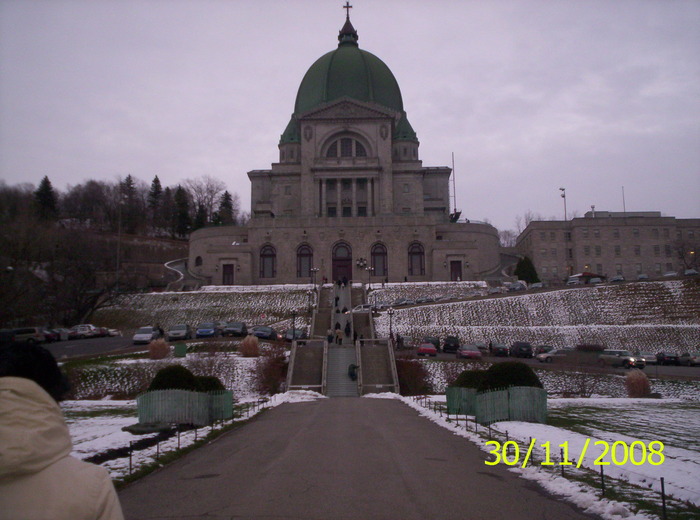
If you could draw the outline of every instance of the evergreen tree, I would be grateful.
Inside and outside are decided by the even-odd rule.
[[[175,220],[174,218],[175,208],[172,191],[170,187],[166,187],[163,191],[160,208],[158,210],[158,216],[157,220],[161,229],[169,230],[174,236],[174,224]]]
[[[230,225],[234,223],[234,208],[233,199],[231,195],[228,191],[224,191],[220,199],[215,221],[214,223],[218,225]]]
[[[160,211],[160,207],[162,203],[162,198],[163,190],[157,174],[152,181],[147,200],[149,212],[150,222],[151,225],[154,230],[161,227]]]
[[[52,220],[56,218],[58,214],[57,203],[57,196],[47,175],[42,180],[38,188],[34,193],[36,208],[39,219],[44,220]]]
[[[189,201],[187,193],[180,184],[178,186],[175,192],[174,201],[175,210],[174,227],[175,234],[180,237],[185,237],[190,232],[191,222],[189,211]]]
[[[522,280],[528,283],[535,283],[540,281],[535,268],[532,262],[527,256],[520,259],[515,269],[514,274],[520,280]]]
[[[198,204],[197,210],[192,227],[193,231],[204,227],[207,225],[207,212],[205,206],[202,204]]]
[[[122,230],[127,233],[134,234],[136,231],[142,217],[140,211],[138,200],[138,195],[135,182],[130,173],[120,184],[119,190],[120,194],[120,203],[123,204],[122,209]]]

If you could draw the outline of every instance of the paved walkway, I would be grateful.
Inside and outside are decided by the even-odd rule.
[[[127,520],[159,520],[203,518],[217,520],[237,518],[272,519],[353,519],[364,520],[463,519],[552,520],[593,518],[548,495],[534,483],[518,477],[504,468],[484,465],[485,453],[469,442],[419,416],[417,412],[399,401],[378,399],[334,398],[312,402],[282,405],[266,412],[246,425],[189,454],[178,461],[122,490],[119,494]]]

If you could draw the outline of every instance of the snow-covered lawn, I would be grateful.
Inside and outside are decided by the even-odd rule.
[[[444,395],[431,396],[427,399],[418,399],[390,394],[377,394],[371,397],[400,399],[432,421],[475,443],[486,452],[493,450],[495,445],[487,445],[488,435],[504,444],[508,439],[519,443],[520,463],[509,469],[535,481],[551,492],[575,503],[587,511],[609,519],[652,519],[655,515],[637,511],[640,503],[646,502],[660,508],[661,500],[660,487],[663,476],[669,510],[683,510],[692,516],[700,505],[700,447],[697,434],[700,423],[700,405],[697,401],[594,398],[590,399],[549,399],[550,422],[572,422],[571,427],[567,427],[511,421],[492,424],[490,432],[482,426],[475,432],[473,418],[449,416],[434,409],[446,400]],[[595,445],[595,441],[603,441],[611,445],[618,441],[626,443],[659,441],[663,443],[664,463],[635,465],[628,462],[623,465],[603,465],[608,488],[615,488],[617,500],[601,498],[597,480],[601,466],[593,464],[601,454],[602,445]],[[565,466],[564,477],[561,473],[559,446],[566,442],[573,466]],[[543,442],[550,442],[552,466],[539,465],[545,460]],[[591,439],[580,470],[575,467],[586,440]],[[534,441],[534,449],[528,466],[521,468],[527,448]],[[600,461],[611,462],[610,453]],[[515,453],[513,449],[510,453],[510,462],[514,461]],[[486,455],[487,462],[495,460],[493,455]],[[618,463],[623,456],[619,449]],[[654,462],[661,460],[655,455]],[[637,462],[641,455],[638,451]]]

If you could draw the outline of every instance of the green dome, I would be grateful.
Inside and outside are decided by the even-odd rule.
[[[357,42],[358,38],[357,33],[348,18],[338,37],[339,41],[338,48],[322,56],[309,68],[301,82],[296,99],[294,113],[287,127],[281,137],[281,143],[300,142],[297,117],[301,114],[324,104],[344,97],[348,97],[362,102],[375,103],[402,114],[394,138],[416,140],[415,133],[408,122],[404,111],[401,93],[397,82],[392,72],[384,62],[374,55],[359,48]]]

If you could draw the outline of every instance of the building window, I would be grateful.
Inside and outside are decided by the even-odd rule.
[[[550,252],[551,256],[555,258],[557,255],[557,250],[554,248],[552,248]]]
[[[637,263],[636,265],[635,263],[636,272],[637,274],[641,274],[643,272],[642,269],[642,265],[641,263]]]
[[[583,249],[584,249],[584,256],[588,257],[589,255],[590,257],[590,246],[585,245]]]
[[[614,247],[614,253],[616,257],[620,257],[621,255],[621,246],[617,245],[615,246]]]
[[[655,239],[659,239],[659,229],[655,228],[653,229],[652,230],[652,238]],[[660,264],[659,267],[660,269]]]
[[[660,275],[662,271],[662,268],[661,263],[656,263],[655,266],[655,273]]]
[[[664,246],[665,257],[671,257],[672,255],[672,250],[671,246],[667,244],[667,245]]]
[[[311,276],[311,269],[313,266],[313,252],[311,248],[307,245],[301,245],[297,250],[297,277],[303,278],[305,277],[307,278]]]
[[[660,246],[658,245],[654,245],[654,256],[660,256]]]
[[[632,234],[634,238],[638,238],[639,236],[639,229],[637,228],[633,228],[632,233]]]
[[[668,239],[670,236],[670,232],[668,228],[664,228],[663,231],[663,236]]]
[[[546,266],[541,267],[543,276],[546,276],[548,273],[548,267]]]
[[[693,230],[689,230],[688,233],[688,239],[694,239],[694,232]]]
[[[602,252],[602,247],[600,246],[595,246],[595,255],[596,257],[600,257]]]
[[[565,237],[565,241],[570,242],[572,238],[571,236],[571,232],[568,231],[564,233]]]
[[[327,211],[327,216],[330,217],[336,217],[337,215],[337,211],[336,206],[328,206]]]
[[[568,248],[567,251],[567,258],[569,259],[573,259],[573,250],[572,248]]]
[[[598,229],[594,229],[594,238],[600,238],[600,230]]]
[[[291,195],[291,186],[289,185],[285,185],[284,188],[284,194],[287,195]]]
[[[551,241],[555,241],[556,239],[556,232],[552,231],[551,233],[550,231],[550,239]]]
[[[635,245],[634,248],[634,255],[637,256],[641,256],[641,246],[637,245]]]
[[[586,228],[582,228],[582,236],[584,239],[588,239],[588,229]]]
[[[557,276],[558,274],[558,268],[555,266],[553,266],[552,269],[552,274],[553,276]]]
[[[384,277],[388,276],[387,253],[386,247],[382,244],[375,244],[371,250],[371,264],[374,271],[374,276],[380,276]]]
[[[272,246],[268,245],[262,248],[260,252],[260,278],[274,278],[276,275],[276,251]]]
[[[202,266],[203,261],[201,256],[197,256],[195,260],[195,266],[198,267]]]
[[[365,206],[358,206],[357,208],[357,212],[358,216],[362,217],[366,217],[367,215],[367,207]]]
[[[673,271],[673,264],[671,263],[666,263],[666,270],[670,272],[671,271]]]
[[[598,274],[602,274],[603,270],[602,264],[596,264],[596,273]]]
[[[542,257],[546,257],[547,255],[547,249],[545,248],[541,248],[540,253],[540,254]]]
[[[616,274],[621,275],[622,273],[622,264],[615,264]]]
[[[408,250],[408,274],[414,276],[425,275],[425,260],[424,249],[422,245],[418,243],[412,243]]]
[[[620,233],[619,229],[615,228],[617,229],[613,229],[613,238],[618,239],[620,238]]]
[[[540,235],[540,240],[543,241],[545,240],[546,234],[544,231],[542,231],[538,234]]]
[[[408,184],[403,184],[403,193],[410,193],[410,185]]]
[[[343,206],[342,209],[342,216],[345,217],[351,217],[352,215],[352,207],[350,206]]]
[[[349,157],[366,157],[367,155],[366,149],[363,144],[355,139],[346,137],[334,141],[329,145],[326,151],[326,158]]]

